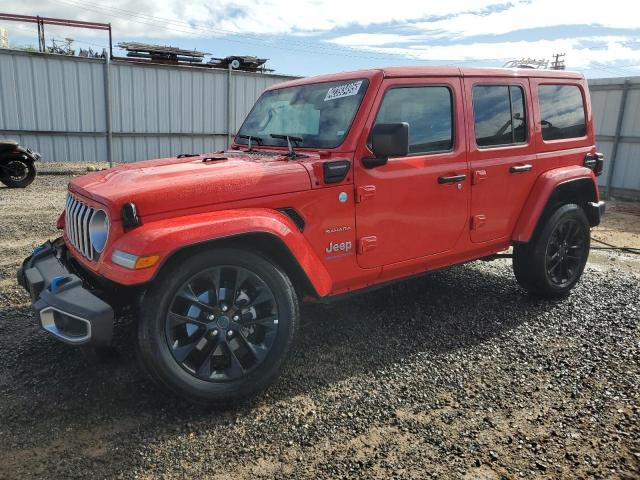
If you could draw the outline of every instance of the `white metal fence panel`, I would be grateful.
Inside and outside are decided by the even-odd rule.
[[[170,156],[183,153],[212,151],[225,148],[230,134],[235,133],[261,92],[269,86],[293,78],[234,71],[229,78],[226,70],[113,61],[110,66],[112,156],[115,163]],[[0,50],[0,138],[12,138],[41,152],[45,161],[103,161],[108,159],[106,75],[107,67],[103,60],[4,50]],[[640,198],[640,77],[630,78],[595,79],[589,80],[598,148],[606,155],[606,170],[599,180],[602,187],[610,187],[613,194]]]
[[[640,199],[640,77],[596,79],[589,81],[596,133],[596,141],[599,151],[605,154],[605,172],[599,179],[600,185],[603,189],[604,193],[625,198]]]
[[[110,66],[112,151],[113,161],[119,163],[193,152],[205,152],[226,148],[229,133],[234,133],[262,91],[269,86],[287,80],[291,77],[233,71],[230,78],[232,98],[228,105],[229,72],[225,70],[114,61]],[[13,138],[43,153],[43,161],[103,161],[108,159],[107,134],[106,66],[103,60],[4,50],[0,52],[0,138]]]

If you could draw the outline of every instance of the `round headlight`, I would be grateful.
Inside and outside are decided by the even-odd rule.
[[[89,223],[89,235],[92,246],[98,253],[102,253],[107,242],[109,226],[108,218],[106,212],[102,210],[97,210],[92,216]]]

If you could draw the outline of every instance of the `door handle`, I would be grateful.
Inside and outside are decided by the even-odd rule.
[[[438,184],[455,183],[460,182],[465,180],[467,175],[463,174],[459,174],[461,175],[447,176],[442,176],[438,177]]]
[[[525,164],[523,165],[518,165],[510,167],[510,173],[519,173],[526,172],[532,170],[533,166],[530,164]]]

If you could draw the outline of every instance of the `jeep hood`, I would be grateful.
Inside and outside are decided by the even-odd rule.
[[[69,190],[96,201],[108,207],[111,212],[119,212],[124,203],[135,202],[139,215],[143,216],[273,195],[306,190],[311,188],[310,176],[304,166],[281,155],[269,156],[226,152],[186,158],[169,158],[125,164],[106,170],[76,178],[69,185]]]

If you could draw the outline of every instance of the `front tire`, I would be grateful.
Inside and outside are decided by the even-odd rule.
[[[25,188],[33,182],[36,176],[36,170],[33,162],[20,159],[14,159],[6,163],[7,170],[1,170],[0,181],[10,188]]]
[[[221,249],[193,255],[181,263],[175,263],[163,271],[143,299],[138,328],[138,345],[142,362],[153,378],[162,386],[195,403],[224,407],[240,403],[256,395],[270,385],[278,376],[290,349],[299,319],[298,300],[291,282],[280,268],[261,256],[246,251],[234,249]]]
[[[574,204],[567,204],[561,206],[547,218],[534,234],[530,242],[525,244],[515,244],[513,255],[513,267],[516,278],[521,286],[534,295],[549,298],[566,296],[579,280],[582,274],[588,258],[590,243],[590,227],[586,216],[582,208]]]

